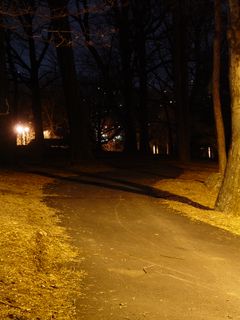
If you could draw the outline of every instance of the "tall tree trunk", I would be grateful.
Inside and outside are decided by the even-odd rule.
[[[215,206],[217,210],[228,212],[232,212],[239,215],[240,211],[240,135],[240,85],[239,87],[240,79],[240,5],[238,0],[229,0],[229,12],[230,16],[229,18],[230,24],[228,34],[228,38],[230,58],[229,67],[230,65],[229,75],[230,83],[231,105],[232,127],[232,141],[227,164],[223,183]]]
[[[40,88],[39,79],[39,63],[37,57],[35,41],[34,36],[33,16],[34,16],[32,12],[19,18],[23,28],[25,31],[28,38],[29,59],[30,63],[30,80],[32,105],[33,119],[35,134],[36,147],[35,151],[34,156],[40,160],[42,158],[44,145],[43,146],[44,138],[43,131],[42,108]],[[32,10],[36,10],[36,8],[32,8]]]
[[[32,103],[32,107],[34,123],[35,134],[35,138],[37,145],[39,153],[39,156],[41,156],[43,151],[43,142],[44,138],[43,133],[42,109],[41,96],[40,90],[38,69],[38,64],[36,54],[36,49],[34,39],[32,33],[32,29],[30,30],[29,39],[29,55],[31,67],[31,83]]]
[[[6,62],[5,39],[5,32],[1,22],[2,20],[0,16],[0,163],[12,163],[14,160],[14,154],[16,142],[14,133],[13,122],[13,114],[12,114],[7,101],[7,93],[8,89],[6,73]]]
[[[121,64],[121,71],[122,89],[124,102],[125,112],[124,122],[125,126],[125,142],[124,151],[128,153],[133,153],[137,151],[136,128],[136,115],[133,109],[133,86],[132,81],[131,58],[131,54],[132,52],[130,44],[129,31],[129,3],[123,0],[121,0],[121,8],[118,7],[117,2],[114,3],[115,14],[116,16],[117,24],[119,28],[119,41]]]
[[[146,11],[147,11],[147,4],[145,0],[144,4],[139,2],[139,0],[137,0],[133,9],[135,18],[136,34],[135,33],[136,49],[136,53],[138,62],[137,66],[137,70],[139,78],[139,87],[140,91],[139,94],[139,111],[140,133],[140,152],[146,154],[150,152],[149,143],[148,108],[147,106],[148,100],[147,75],[147,69],[146,62],[147,64],[146,49],[146,36],[144,27]]]
[[[190,129],[189,112],[188,89],[188,74],[187,51],[187,39],[186,12],[187,8],[186,4],[186,0],[176,0],[173,10],[174,36],[174,45],[175,43],[174,52],[174,80],[176,103],[177,142],[178,156],[180,161],[190,161]]]
[[[174,152],[173,133],[172,135],[171,119],[167,106],[164,103],[163,107],[163,111],[164,109],[166,123],[167,133],[166,150],[167,157],[168,156],[172,156]]]
[[[140,151],[145,154],[148,154],[150,150],[149,145],[149,131],[148,120],[149,122],[148,115],[148,109],[147,105],[148,101],[147,77],[146,64],[146,51],[145,44],[143,41],[139,46],[139,67],[140,93],[139,97],[140,99],[139,103],[140,121]]]
[[[215,0],[214,4],[215,10],[215,33],[213,47],[213,102],[215,121],[217,137],[218,153],[219,171],[222,176],[224,175],[227,159],[226,155],[225,134],[224,126],[221,107],[220,88],[220,78],[221,56],[221,0]]]
[[[18,110],[19,90],[18,79],[18,74],[14,63],[12,54],[11,53],[10,43],[10,39],[8,35],[6,35],[6,51],[9,68],[9,71],[13,79],[13,96],[11,100],[12,106],[13,117],[14,117],[17,122],[19,117]]]
[[[55,31],[55,39],[56,49],[60,71],[62,76],[63,87],[66,101],[70,131],[71,156],[72,162],[92,158],[92,153],[90,139],[90,117],[87,105],[80,95],[78,82],[74,58],[73,49],[71,45],[72,42],[70,24],[69,26],[67,6],[68,1],[62,0],[48,0],[52,18],[52,24]]]

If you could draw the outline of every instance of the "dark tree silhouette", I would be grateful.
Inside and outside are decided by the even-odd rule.
[[[38,36],[39,30],[43,30],[45,25],[41,22],[37,12],[40,4],[38,1],[26,3],[26,1],[16,1],[11,3],[9,17],[7,14],[6,23],[8,27],[7,34],[7,44],[8,62],[9,68],[13,78],[15,95],[13,103],[17,117],[17,110],[16,110],[18,90],[18,75],[22,83],[24,83],[30,91],[31,97],[31,103],[33,118],[33,124],[35,132],[36,157],[42,157],[43,153],[44,144],[42,112],[42,101],[40,81],[40,71],[47,52],[49,47],[50,34],[46,39],[40,41]],[[18,68],[22,71],[18,73],[16,70]],[[14,24],[14,28],[10,27]]]
[[[116,21],[116,25],[119,30],[119,51],[121,62],[121,85],[123,96],[125,112],[124,122],[125,128],[125,152],[129,153],[133,153],[137,151],[136,126],[136,112],[133,106],[133,82],[132,59],[132,50],[130,32],[131,32],[130,23],[130,3],[124,0],[118,1],[120,2],[114,1],[113,6]]]
[[[14,162],[14,149],[15,139],[13,127],[13,114],[10,109],[8,101],[8,85],[6,69],[6,52],[5,48],[6,44],[5,37],[5,31],[3,23],[3,17],[4,16],[0,15],[0,162]]]
[[[190,161],[190,133],[189,110],[188,87],[188,59],[187,52],[188,48],[187,35],[187,24],[188,20],[187,13],[187,0],[175,0],[173,6],[173,21],[174,43],[173,61],[174,65],[174,80],[176,103],[176,112],[177,134],[177,142],[178,154],[179,160],[184,161]]]
[[[34,29],[33,22],[37,8],[37,6],[31,7],[31,11],[19,17],[23,29],[27,35],[28,49],[30,65],[29,69],[30,79],[30,86],[32,97],[32,107],[34,123],[35,134],[35,138],[38,149],[41,155],[43,146],[43,133],[42,112],[42,108],[40,87],[39,78],[39,69],[43,58],[46,51],[48,47],[48,41],[45,45],[42,52],[38,59],[37,54],[36,45],[34,37]],[[16,51],[15,52],[19,58]]]
[[[147,22],[147,18],[149,15],[151,6],[149,1],[134,0],[133,5],[132,12],[133,10],[134,30],[134,38],[136,54],[137,64],[137,73],[139,80],[139,112],[140,134],[140,142],[139,140],[140,147],[140,152],[147,154],[149,153],[149,143],[148,108],[147,106],[148,102],[148,83],[147,62],[146,33],[145,26]]]
[[[66,108],[68,113],[68,117],[70,130],[71,158],[74,162],[80,160],[92,158],[89,129],[90,123],[89,112],[88,107],[84,100],[80,95],[79,91],[79,87],[72,45],[71,28],[68,20],[69,14],[67,7],[68,1],[62,0],[47,0],[51,11],[52,27],[60,71],[62,76],[62,80],[66,101]]]

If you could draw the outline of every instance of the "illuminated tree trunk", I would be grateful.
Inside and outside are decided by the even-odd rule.
[[[220,83],[221,49],[221,0],[215,0],[215,32],[213,48],[213,101],[215,121],[216,128],[217,138],[219,165],[219,171],[222,176],[224,175],[227,159],[226,155],[225,134],[224,126],[221,108],[220,91]]]
[[[230,24],[228,34],[230,60],[229,64],[230,68],[229,73],[230,84],[231,104],[232,128],[232,141],[223,183],[216,203],[216,209],[221,211],[232,212],[236,214],[240,214],[240,85],[239,87],[240,81],[240,5],[238,0],[229,0],[229,12],[230,16],[229,18]]]

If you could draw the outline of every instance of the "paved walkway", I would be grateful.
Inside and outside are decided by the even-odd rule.
[[[131,172],[125,171],[124,175],[113,173],[109,176],[83,175],[56,180],[56,184],[51,187],[52,196],[48,196],[46,200],[49,205],[59,210],[62,223],[68,230],[75,245],[79,247],[84,258],[81,267],[88,273],[81,288],[84,294],[77,302],[78,320],[118,320],[122,319],[141,320],[145,319],[154,320],[177,320],[240,319],[240,239],[220,230],[201,223],[195,223],[168,210],[161,205],[157,196],[139,183],[135,185],[128,182],[131,177]]]

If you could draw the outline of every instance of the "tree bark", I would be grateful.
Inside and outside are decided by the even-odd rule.
[[[125,130],[125,142],[124,151],[127,153],[134,153],[137,151],[136,128],[136,115],[133,109],[133,86],[132,81],[131,58],[131,49],[129,35],[130,30],[129,27],[129,3],[123,0],[121,0],[121,8],[119,8],[117,2],[114,3],[114,7],[117,23],[119,30],[119,43],[121,63],[121,69],[122,90],[124,102],[125,114],[124,120]]]
[[[147,108],[148,99],[147,76],[147,69],[146,36],[144,26],[145,21],[145,17],[147,9],[147,5],[146,0],[144,4],[139,2],[140,1],[135,1],[135,5],[133,9],[134,13],[135,21],[136,32],[135,36],[136,46],[136,53],[138,62],[137,66],[137,70],[139,79],[139,111],[140,133],[140,152],[144,154],[148,154],[150,150],[149,145],[148,107]]]
[[[34,155],[39,161],[43,157],[44,147],[43,123],[42,116],[42,105],[40,89],[39,78],[39,65],[36,50],[36,46],[34,38],[33,29],[33,13],[30,13],[20,17],[19,19],[22,25],[22,27],[25,32],[27,36],[28,46],[28,50],[30,65],[29,71],[30,73],[30,82],[32,110],[33,116],[33,120],[35,135],[35,139],[36,143],[34,151]],[[36,10],[36,8],[32,8],[32,10]]]
[[[217,135],[218,155],[219,172],[223,176],[225,171],[227,160],[226,152],[225,135],[224,125],[223,120],[221,107],[220,88],[220,78],[221,56],[221,0],[215,0],[214,4],[215,10],[215,33],[213,47],[213,102],[215,121],[216,131]]]
[[[2,20],[0,16],[0,163],[14,163],[14,154],[16,142],[14,131],[13,115],[10,109],[7,101],[8,91],[8,87],[6,73],[6,61],[5,38],[5,31],[2,25],[1,20]]]
[[[240,79],[240,6],[238,0],[229,0],[229,12],[230,16],[229,18],[230,24],[228,34],[229,51],[230,55],[229,70],[231,105],[232,127],[232,141],[227,164],[224,178],[215,207],[218,210],[226,212],[232,212],[239,215],[240,213],[240,137],[240,85],[239,87]]]
[[[68,19],[67,5],[68,1],[62,0],[48,0],[49,5],[52,17],[52,23],[55,33],[55,39],[56,49],[60,71],[62,76],[63,87],[66,101],[66,108],[68,113],[68,117],[70,130],[71,158],[72,161],[75,162],[92,158],[92,154],[90,138],[90,117],[88,108],[84,100],[80,95],[78,82],[74,58],[73,49],[71,45],[72,44],[71,31]]]
[[[188,75],[187,52],[187,42],[186,13],[186,0],[176,0],[173,13],[174,33],[174,44],[175,44],[173,57],[174,63],[174,84],[175,88],[176,108],[177,138],[177,144],[178,154],[179,160],[184,162],[190,160],[190,128],[189,111],[188,88]]]
[[[31,81],[32,104],[33,117],[34,121],[35,137],[40,157],[42,155],[43,149],[43,142],[44,138],[43,133],[42,109],[41,97],[39,81],[39,71],[37,59],[36,55],[36,51],[34,39],[32,33],[31,33],[27,36],[29,36],[29,55],[31,67],[30,75]]]

